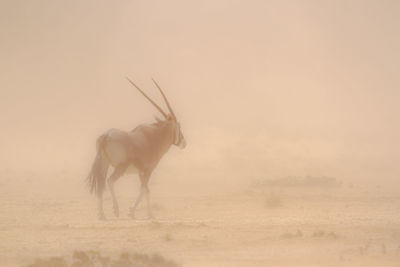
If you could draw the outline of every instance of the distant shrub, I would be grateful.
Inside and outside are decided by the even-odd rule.
[[[296,233],[291,233],[287,232],[281,235],[281,238],[287,239],[294,238],[299,238],[303,237],[303,235],[302,231],[298,229]]]
[[[291,187],[317,187],[315,186],[322,187],[336,187],[342,184],[336,178],[323,176],[308,176],[304,177],[290,176],[279,178],[274,179],[270,179],[260,180],[256,182],[256,186],[268,186]]]
[[[274,194],[271,194],[266,198],[265,203],[265,207],[268,208],[276,208],[281,207],[283,206],[283,202],[281,198],[278,196]]]
[[[339,238],[339,235],[336,233],[332,231],[330,232],[329,233],[322,230],[318,230],[313,232],[312,237],[317,238],[321,238],[323,237],[336,239]]]
[[[169,242],[173,240],[172,236],[170,235],[172,234],[166,233],[163,237],[162,239],[166,242]]]

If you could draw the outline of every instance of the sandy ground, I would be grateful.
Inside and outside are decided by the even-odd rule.
[[[176,184],[158,180],[152,185],[153,207],[156,219],[146,220],[145,207],[141,207],[134,221],[127,216],[129,206],[137,195],[137,185],[131,177],[124,177],[117,185],[121,214],[120,218],[115,218],[112,213],[110,195],[105,195],[105,210],[108,221],[98,221],[96,217],[96,200],[86,192],[82,182],[70,173],[60,173],[48,174],[3,172],[0,182],[0,266],[20,266],[31,262],[37,257],[71,255],[75,249],[95,249],[109,255],[116,255],[123,251],[156,252],[185,266],[400,266],[400,195],[383,193],[377,189],[373,192],[359,188],[346,186],[325,190],[319,188],[307,189],[274,189],[248,185],[236,190],[222,190],[223,182],[209,190],[200,190],[196,187],[176,190]]]

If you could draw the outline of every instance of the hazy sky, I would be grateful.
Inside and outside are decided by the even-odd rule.
[[[400,60],[400,2],[371,0],[233,1],[214,0],[198,1],[70,1],[41,0],[33,1],[1,0],[0,5],[0,117],[2,128],[0,136],[2,150],[0,157],[5,167],[23,163],[27,167],[44,166],[49,163],[66,168],[93,156],[94,139],[106,129],[113,127],[129,130],[139,123],[153,121],[152,116],[158,112],[127,83],[124,77],[128,75],[162,104],[161,100],[149,78],[156,78],[168,95],[181,121],[189,143],[188,155],[192,158],[207,158],[210,153],[218,154],[221,150],[247,154],[242,156],[252,160],[252,152],[273,146],[276,152],[284,147],[281,157],[295,154],[330,160],[340,163],[366,165],[366,172],[372,161],[378,170],[398,177],[399,138]],[[267,157],[274,157],[270,149]]]

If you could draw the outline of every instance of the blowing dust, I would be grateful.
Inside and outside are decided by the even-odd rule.
[[[159,266],[398,266],[400,260],[399,121],[399,92],[400,3],[396,1],[316,1],[207,0],[203,1],[37,1],[25,2],[4,0],[0,4],[0,30],[2,34],[0,54],[0,266],[73,266],[155,264]],[[103,198],[105,220],[98,220],[98,199],[90,194],[85,180],[95,159],[97,138],[112,128],[129,131],[143,123],[156,123],[155,116],[163,119],[163,115],[124,78],[129,77],[164,110],[169,111],[152,78],[158,82],[170,102],[187,144],[183,151],[173,144],[152,173],[148,184],[153,218],[148,220],[145,200],[137,208],[134,219],[129,216],[129,211],[140,193],[141,183],[137,174],[126,174],[115,182],[114,188],[119,207],[119,217],[114,216],[112,196],[107,188]]]

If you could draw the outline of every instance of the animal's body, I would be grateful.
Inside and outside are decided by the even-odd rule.
[[[158,84],[154,82],[157,86],[164,98],[170,111],[169,115],[163,112],[152,100],[147,97],[142,90],[129,80],[150,102],[158,108],[165,118],[164,120],[157,119],[157,122],[152,124],[142,124],[129,132],[116,129],[110,129],[99,137],[96,144],[97,150],[97,154],[88,177],[88,181],[91,192],[95,193],[99,200],[98,214],[100,219],[104,219],[103,204],[102,196],[106,186],[106,179],[112,196],[113,202],[114,214],[119,217],[119,209],[114,190],[114,184],[122,175],[130,173],[138,173],[141,183],[141,191],[136,201],[130,209],[130,214],[133,218],[135,210],[145,194],[147,202],[148,214],[151,218],[150,202],[148,183],[152,173],[161,159],[173,144],[178,146],[182,149],[186,146],[186,142],[181,131],[180,126],[166,98]],[[106,177],[110,165],[115,169],[107,180]]]

